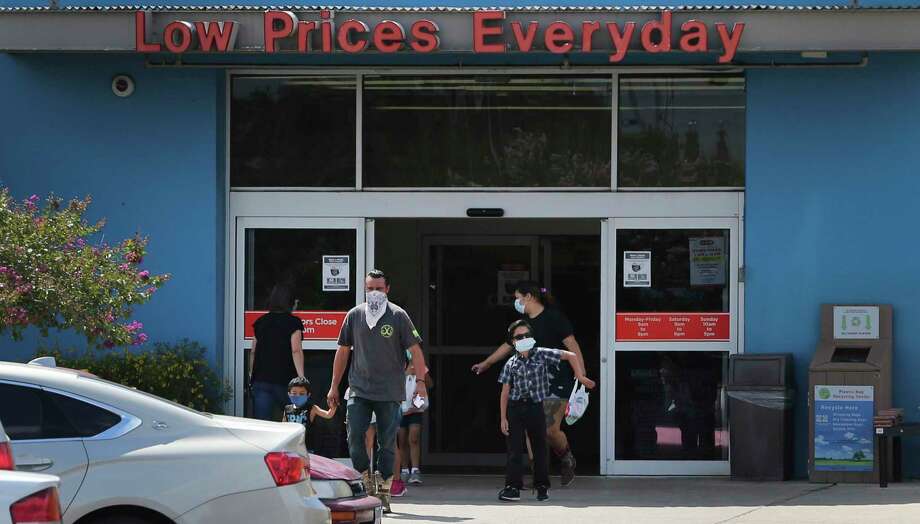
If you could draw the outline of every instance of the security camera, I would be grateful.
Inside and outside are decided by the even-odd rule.
[[[116,75],[112,81],[111,87],[114,94],[119,97],[127,97],[133,94],[135,90],[135,82],[129,75]]]

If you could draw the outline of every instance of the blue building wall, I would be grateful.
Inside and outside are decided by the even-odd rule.
[[[223,112],[217,102],[223,82],[223,73],[215,70],[145,70],[143,57],[122,55],[0,55],[0,114],[4,115],[0,135],[0,184],[8,186],[17,198],[54,193],[65,198],[93,195],[89,218],[106,217],[105,238],[117,241],[138,232],[150,238],[144,267],[155,273],[169,272],[174,276],[147,304],[136,309],[135,318],[143,322],[151,341],[173,341],[186,336],[208,347],[210,360],[218,364],[222,341],[223,311],[223,211],[222,146],[216,141]],[[31,333],[23,343],[13,343],[6,337],[0,338],[1,358],[24,359],[33,354],[38,341],[37,333]],[[137,82],[135,95],[122,99],[114,96],[109,85],[114,74],[129,73]],[[86,346],[79,338],[65,334],[59,338],[63,345]]]
[[[891,303],[894,309],[894,405],[906,408],[907,418],[920,419],[920,386],[914,375],[920,367],[920,338],[914,326],[920,315],[919,247],[914,230],[920,221],[917,202],[920,192],[918,134],[920,83],[920,56],[913,54],[872,55],[867,68],[748,70],[746,233],[746,351],[751,352],[795,352],[798,387],[797,450],[798,474],[804,475],[807,456],[807,369],[819,335],[819,305],[823,303]],[[907,472],[920,475],[920,445],[906,443]]]

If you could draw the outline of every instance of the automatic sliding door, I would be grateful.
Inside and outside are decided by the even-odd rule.
[[[322,403],[330,382],[334,352],[339,331],[347,311],[363,300],[363,276],[365,264],[364,219],[239,218],[237,223],[236,292],[237,400],[237,413],[251,417],[248,392],[243,393],[243,383],[249,372],[249,351],[252,346],[253,322],[266,312],[270,293],[274,285],[284,285],[290,289],[295,303],[293,314],[303,322],[304,330],[303,341],[305,374],[311,382],[314,397]],[[309,444],[321,454],[337,456],[343,451],[342,427],[344,414],[340,414],[332,423],[318,424]]]
[[[608,376],[613,376],[612,431],[613,465],[609,473],[647,475],[728,474],[728,433],[724,383],[729,355],[737,351],[737,267],[737,219],[621,219],[616,221],[612,252],[616,269],[612,275],[612,301],[615,307],[614,354]]]

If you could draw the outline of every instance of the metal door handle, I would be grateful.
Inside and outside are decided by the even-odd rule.
[[[53,459],[45,458],[40,459],[35,459],[30,462],[22,462],[16,461],[16,468],[25,471],[43,471],[52,467],[54,463]]]

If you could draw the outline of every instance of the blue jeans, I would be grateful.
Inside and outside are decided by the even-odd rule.
[[[277,407],[283,409],[286,404],[290,403],[285,385],[274,384],[265,382],[252,382],[253,409],[253,416],[258,419],[270,421],[277,421],[281,418],[274,418],[274,408]]]
[[[380,446],[378,468],[385,480],[393,475],[395,456],[396,436],[401,416],[400,403],[395,401],[374,401],[357,397],[350,400],[347,406],[349,452],[354,468],[360,472],[369,471],[370,461],[365,448],[365,435],[370,423],[372,413],[376,415],[377,437]]]

